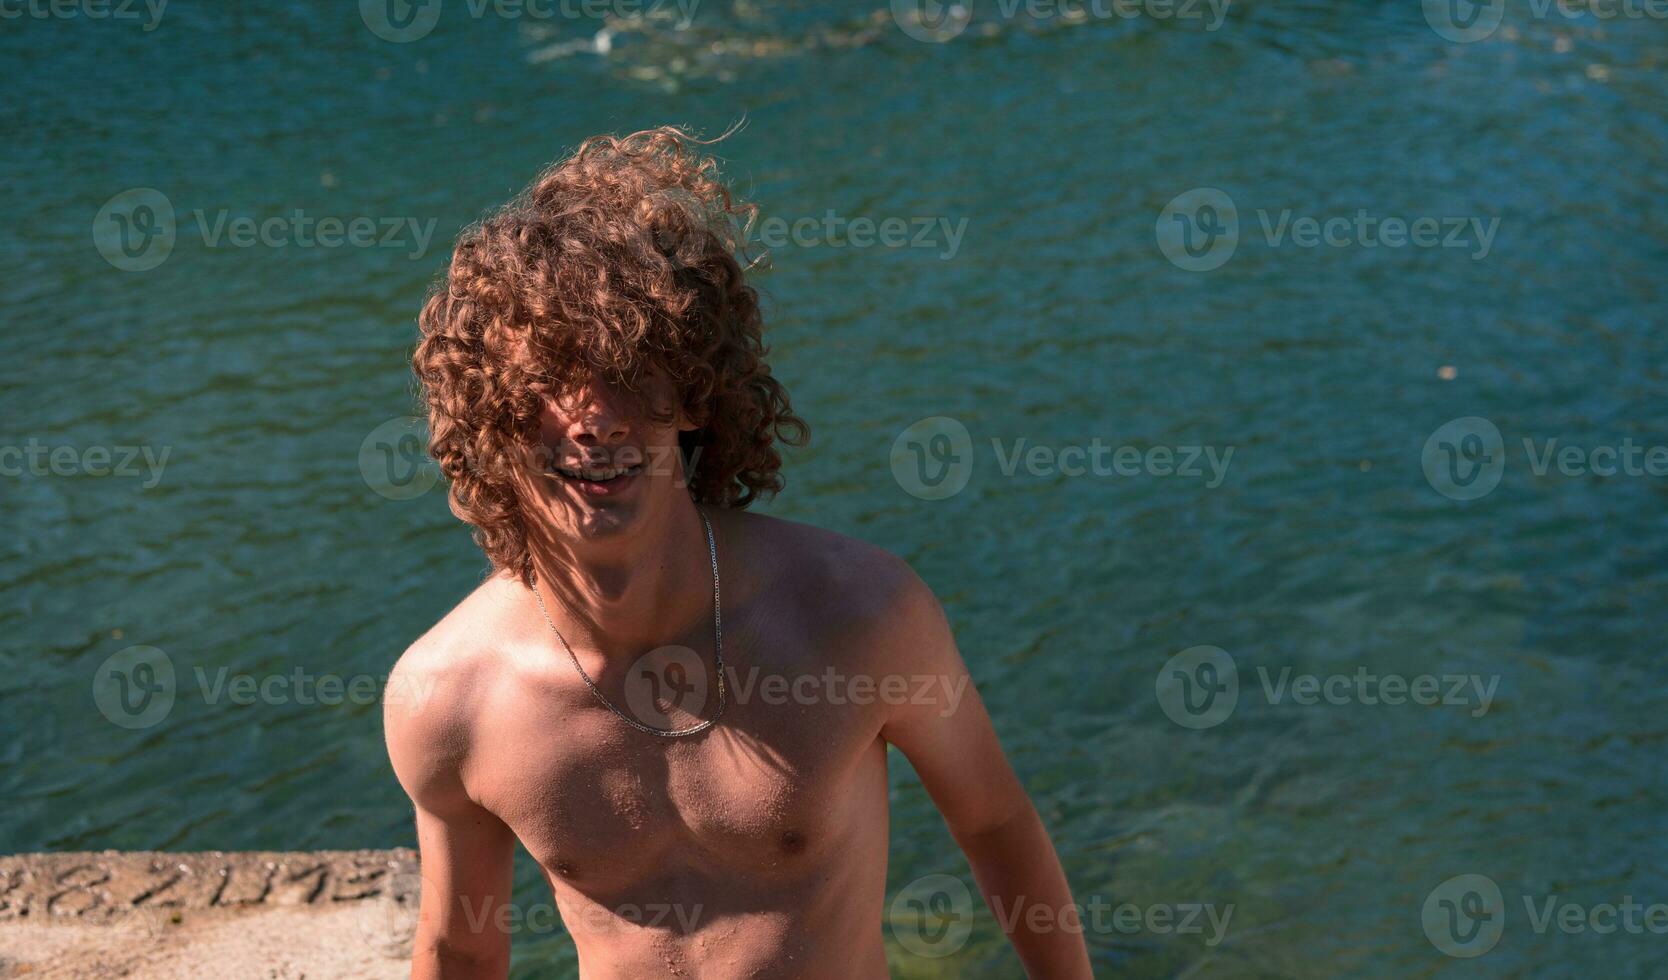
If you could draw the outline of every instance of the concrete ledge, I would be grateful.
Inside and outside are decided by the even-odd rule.
[[[419,885],[415,852],[402,849],[383,851],[189,853],[123,852],[0,855],[0,978],[256,978],[267,980],[318,980],[337,977],[404,978],[407,974]]]

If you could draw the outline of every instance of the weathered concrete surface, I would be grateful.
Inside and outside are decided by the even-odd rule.
[[[141,980],[182,978],[308,980],[405,978],[419,890],[415,852],[399,851],[190,853],[124,852],[0,855],[0,978],[125,978]]]

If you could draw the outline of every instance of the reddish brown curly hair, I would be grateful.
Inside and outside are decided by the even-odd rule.
[[[429,411],[429,450],[449,480],[452,512],[474,527],[474,537],[497,570],[509,569],[530,582],[531,566],[525,525],[511,473],[537,441],[542,402],[600,377],[631,389],[650,367],[665,371],[677,387],[686,417],[703,426],[679,437],[691,494],[697,502],[740,508],[783,487],[776,441],[802,445],[809,433],[766,364],[757,292],[744,280],[747,232],[757,208],[733,199],[699,138],[672,126],[586,140],[573,155],[550,166],[514,201],[460,233],[448,269],[431,290],[419,318],[421,338],[412,360]]]

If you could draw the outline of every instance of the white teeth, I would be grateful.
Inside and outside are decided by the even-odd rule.
[[[623,475],[634,474],[640,467],[617,468],[600,470],[584,469],[567,469],[558,467],[556,471],[563,476],[572,479],[579,479],[591,482],[608,482]]]

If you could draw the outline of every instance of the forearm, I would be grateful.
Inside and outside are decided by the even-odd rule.
[[[463,947],[450,942],[440,935],[426,936],[420,931],[414,940],[411,980],[504,980],[508,976],[509,952],[506,944],[502,950],[489,950]]]
[[[411,980],[505,980],[509,971],[510,937],[501,924],[508,909],[507,900],[495,902],[491,897],[456,896],[451,903],[442,904],[440,888],[435,888],[424,897],[414,938]]]
[[[1012,818],[995,827],[957,840],[968,858],[986,902],[1021,959],[1029,977],[1044,980],[1092,980],[1093,976],[1086,946],[1082,918],[1051,840],[1033,806],[1027,802]]]

